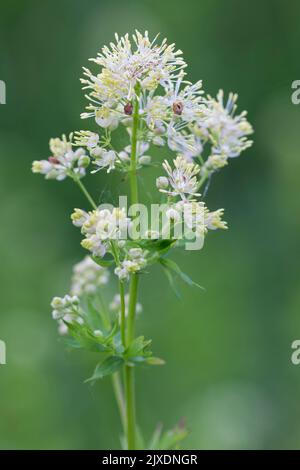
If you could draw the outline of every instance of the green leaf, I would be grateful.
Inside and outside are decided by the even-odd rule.
[[[139,336],[133,340],[129,346],[125,351],[123,356],[126,361],[132,365],[136,364],[140,364],[142,363],[150,365],[160,365],[165,364],[163,360],[152,356],[152,352],[149,348],[152,341],[150,340],[145,340],[144,336]]]
[[[160,423],[156,428],[151,438],[147,449],[152,450],[171,450],[179,448],[179,443],[186,437],[188,433],[186,429],[184,424],[179,424],[173,429],[162,433],[162,426]]]
[[[118,356],[109,356],[102,362],[97,365],[92,376],[84,382],[86,383],[89,382],[95,383],[98,380],[108,375],[110,375],[117,371],[121,368],[124,363],[124,359]]]
[[[87,326],[76,323],[69,323],[64,320],[64,322],[68,328],[70,334],[80,346],[77,346],[88,350],[94,352],[106,352],[110,350],[109,346],[105,345],[105,338],[95,338],[92,333]]]
[[[159,448],[159,444],[161,437],[163,427],[162,424],[159,424],[155,429],[153,434],[150,440],[148,448],[150,450],[156,450]]]
[[[173,429],[164,433],[161,438],[159,442],[159,445],[158,450],[172,450],[177,449],[179,448],[178,444],[184,439],[185,439],[188,433],[185,427],[181,425],[178,425]]]
[[[121,332],[119,330],[118,332],[113,338],[113,343],[115,352],[119,355],[122,355],[124,352],[124,348],[121,336]]]
[[[171,288],[175,294],[178,299],[181,300],[181,296],[179,291],[176,286],[172,272],[171,273],[169,269],[167,269],[161,262],[163,270],[169,282]]]
[[[175,273],[187,284],[191,286],[195,286],[201,289],[205,290],[204,288],[192,280],[188,275],[184,273],[176,263],[172,260],[164,258],[160,258],[159,261],[165,268]]]
[[[133,357],[144,356],[147,352],[149,355],[149,351],[150,350],[146,351],[149,346],[150,346],[151,342],[151,340],[145,340],[144,336],[139,336],[133,340],[126,350],[124,355],[126,359],[135,358]]]
[[[65,345],[66,347],[74,349],[80,349],[81,347],[81,345],[75,338],[65,337],[64,338],[60,338],[59,341]]]
[[[146,363],[150,365],[164,365],[165,363],[166,362],[162,359],[157,357],[152,356],[148,358],[146,358]]]
[[[176,242],[176,240],[168,239],[160,239],[156,240],[152,240],[146,241],[145,245],[145,249],[152,250],[159,253],[161,255],[169,250]]]
[[[107,341],[113,340],[114,336],[117,334],[119,326],[119,322],[118,319],[116,319],[113,324],[111,329],[107,336],[105,338],[106,342]]]
[[[91,299],[87,297],[86,300],[86,306],[85,310],[86,314],[86,320],[91,328],[94,330],[98,329],[102,329],[103,327],[100,314],[96,307],[94,305]]]
[[[108,267],[112,265],[114,262],[114,260],[112,259],[106,259],[99,257],[95,256],[91,256],[92,260],[97,264],[100,266],[104,267]]]

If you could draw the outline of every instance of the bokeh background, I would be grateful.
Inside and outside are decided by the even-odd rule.
[[[205,91],[215,95],[219,87],[239,93],[239,108],[249,110],[249,120],[255,126],[254,146],[215,177],[207,195],[209,208],[225,207],[230,230],[210,234],[202,251],[176,254],[176,260],[206,291],[181,286],[182,300],[176,299],[159,267],[143,279],[140,296],[145,311],[138,320],[138,329],[153,340],[154,353],[166,359],[167,366],[140,370],[137,378],[139,422],[148,438],[158,422],[172,428],[183,416],[190,431],[183,447],[199,449],[270,449],[300,448],[300,368],[291,364],[291,342],[300,337],[300,285],[299,240],[300,108],[291,103],[291,82],[299,78],[300,4],[297,0],[184,0],[119,0],[3,0],[0,6],[0,78],[7,83],[7,105],[0,105],[0,337],[7,343],[7,365],[0,367],[0,449],[95,449],[119,448],[120,425],[108,379],[92,387],[82,383],[96,364],[94,355],[67,352],[57,338],[56,324],[51,320],[49,302],[53,295],[67,293],[72,265],[85,254],[79,245],[80,235],[68,219],[73,207],[85,207],[85,202],[71,182],[47,182],[30,172],[31,160],[48,157],[48,139],[83,127],[79,115],[85,104],[79,81],[81,69],[102,45],[110,41],[115,30],[122,34],[135,28],[148,29],[152,35],[160,32],[184,51],[190,80],[203,79]],[[105,188],[111,188],[112,198],[121,189],[126,191],[126,184],[115,177],[100,173],[88,177],[87,183],[97,199]],[[148,188],[154,184],[151,172],[146,176]],[[114,292],[111,285],[107,293],[108,301]]]

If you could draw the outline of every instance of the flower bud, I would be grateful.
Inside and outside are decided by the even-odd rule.
[[[93,246],[93,242],[89,239],[86,239],[86,238],[81,241],[81,246],[86,249],[88,250],[92,250],[94,245]]]
[[[143,165],[149,165],[151,162],[151,156],[145,155],[144,155],[139,158],[139,163]]]
[[[52,164],[59,164],[59,160],[55,157],[54,156],[50,156],[48,159],[48,161]]]
[[[166,215],[168,219],[173,221],[176,222],[180,221],[181,217],[179,212],[175,209],[171,207],[166,211]]]
[[[54,297],[51,302],[51,307],[56,310],[59,309],[61,309],[65,307],[65,300],[63,298],[59,297]]]
[[[183,107],[184,107],[182,102],[174,102],[173,105],[173,110],[174,114],[179,115],[181,115],[183,111]]]
[[[103,157],[102,156],[103,154],[105,149],[101,147],[98,146],[90,150],[90,154],[95,158]]]
[[[104,336],[103,335],[102,331],[98,329],[99,330],[94,330],[93,334],[95,334],[93,335],[100,338]]]
[[[70,297],[70,301],[72,305],[77,305],[79,304],[79,300],[78,296],[75,295]]]
[[[41,173],[43,168],[42,162],[40,161],[33,161],[32,166],[32,172],[35,173]]]
[[[81,227],[85,222],[87,220],[88,214],[84,211],[80,209],[76,208],[72,214],[71,217],[71,219],[73,223],[76,227]]]
[[[88,135],[86,137],[86,144],[89,149],[95,148],[97,145],[99,141],[99,135],[95,133],[89,132],[88,131]]]
[[[161,136],[158,135],[154,137],[152,141],[154,145],[159,146],[161,147],[165,145],[165,141],[164,140]]]
[[[127,115],[132,115],[133,110],[133,106],[131,102],[128,102],[124,107],[124,113]]]
[[[79,158],[78,162],[78,166],[82,168],[86,168],[88,167],[90,163],[90,159],[88,155],[83,155]]]
[[[53,310],[52,313],[52,318],[55,320],[62,319],[65,314],[64,310]]]
[[[141,248],[131,248],[129,251],[129,256],[134,259],[137,258],[142,257],[140,256],[144,253],[143,252]]]
[[[156,178],[156,187],[159,189],[164,189],[168,188],[169,184],[168,178],[163,176]]]

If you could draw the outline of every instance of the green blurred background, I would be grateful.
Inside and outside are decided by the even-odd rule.
[[[7,105],[0,105],[0,220],[0,337],[7,343],[7,365],[0,367],[0,448],[5,449],[64,449],[119,448],[120,427],[109,381],[105,380],[92,388],[82,382],[93,369],[96,359],[93,355],[67,352],[57,338],[56,326],[51,318],[49,303],[52,296],[67,293],[72,264],[80,260],[85,251],[79,247],[80,235],[68,219],[73,207],[85,207],[85,202],[71,182],[47,182],[30,172],[31,160],[48,157],[48,139],[83,127],[79,115],[85,104],[79,81],[81,69],[102,45],[110,41],[115,30],[122,34],[135,28],[148,29],[152,35],[160,32],[185,52],[190,80],[203,79],[205,91],[215,94],[219,87],[239,93],[240,110],[247,109],[255,131],[255,145],[215,177],[207,195],[210,209],[225,207],[230,230],[211,234],[201,252],[184,252],[175,256],[185,272],[206,288],[205,292],[181,286],[182,300],[176,300],[159,268],[142,280],[140,298],[145,310],[138,320],[138,329],[153,340],[154,353],[166,359],[167,366],[140,370],[137,381],[139,422],[148,438],[158,422],[172,428],[183,416],[191,433],[184,443],[184,448],[207,449],[300,448],[300,368],[291,364],[291,341],[300,338],[299,195],[300,107],[291,104],[291,82],[299,78],[300,4],[297,0],[171,0],[159,1],[3,0],[0,13],[0,78],[7,83]],[[100,173],[87,177],[87,182],[96,198],[108,186],[114,195],[127,187],[115,177]],[[152,174],[146,184],[154,183]]]

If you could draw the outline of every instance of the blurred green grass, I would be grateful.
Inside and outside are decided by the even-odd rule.
[[[193,278],[206,288],[205,292],[182,287],[182,302],[176,299],[159,269],[143,279],[140,297],[145,309],[137,327],[153,340],[153,351],[168,361],[165,367],[140,371],[137,379],[139,420],[148,437],[160,420],[169,428],[184,417],[191,432],[185,443],[185,448],[300,448],[299,412],[300,370],[289,362],[291,341],[300,337],[299,252],[300,220],[298,216],[299,180],[300,108],[290,103],[291,82],[299,77],[298,56],[300,3],[292,0],[288,4],[282,0],[250,1],[226,0],[104,1],[11,0],[2,2],[0,20],[0,78],[7,83],[7,104],[0,107],[0,210],[1,216],[0,245],[1,266],[0,273],[0,338],[7,342],[7,365],[0,367],[1,398],[0,405],[0,449],[79,448],[118,448],[120,427],[109,382],[104,381],[92,388],[82,383],[96,363],[93,355],[68,354],[57,340],[56,327],[50,316],[49,301],[53,295],[66,293],[72,265],[85,254],[79,245],[80,236],[68,220],[73,207],[85,207],[85,202],[71,183],[46,182],[30,173],[31,161],[48,155],[48,138],[82,128],[79,116],[85,104],[79,81],[81,66],[118,32],[122,34],[135,28],[148,29],[153,35],[160,32],[184,51],[190,79],[203,79],[205,90],[213,95],[221,87],[238,92],[240,109],[249,109],[249,120],[255,127],[254,146],[215,177],[208,193],[208,205],[212,208],[224,207],[230,231],[209,235],[202,252],[176,253],[176,259]],[[111,183],[114,195],[119,179],[98,173],[87,180],[97,198]],[[153,184],[153,174],[146,175],[147,184]]]

